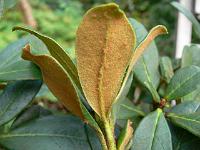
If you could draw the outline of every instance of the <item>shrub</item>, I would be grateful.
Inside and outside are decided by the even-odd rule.
[[[0,123],[1,127],[0,138],[0,144],[6,148],[17,150],[26,149],[33,150],[37,149],[41,150],[82,149],[98,149],[113,150],[117,149],[122,150],[126,149],[143,150],[165,149],[170,150],[177,148],[184,149],[194,149],[199,145],[200,129],[199,105],[200,107],[199,94],[200,70],[198,60],[196,57],[199,52],[199,48],[195,45],[185,48],[182,61],[175,65],[168,56],[159,58],[157,49],[153,39],[159,35],[167,33],[167,29],[163,26],[159,25],[151,29],[149,33],[146,30],[143,25],[132,18],[127,19],[123,11],[115,4],[111,3],[95,7],[89,10],[85,15],[77,31],[76,38],[76,62],[74,63],[68,54],[52,39],[35,31],[22,27],[14,27],[13,31],[20,30],[33,34],[12,44],[0,53],[0,58],[3,62],[0,66],[0,76],[1,86],[4,90],[0,97]],[[45,83],[52,92],[73,115],[53,113],[37,105],[31,105],[30,103],[39,90],[42,83],[41,80]],[[141,97],[137,98],[137,94],[141,91],[140,87],[144,87],[146,92],[146,97]],[[15,51],[23,47],[23,51]],[[133,98],[132,93],[135,94]]]

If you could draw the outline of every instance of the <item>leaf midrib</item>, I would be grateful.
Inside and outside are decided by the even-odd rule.
[[[157,113],[156,120],[154,125],[152,137],[152,141],[150,146],[150,150],[152,150],[153,143],[155,139],[154,136],[155,138],[155,134],[158,124],[158,123],[160,116],[161,112],[159,110]]]
[[[200,120],[195,120],[188,118],[187,119],[185,115],[185,117],[183,116],[179,116],[171,113],[167,116],[170,117],[172,117],[184,120],[194,122],[200,125]]]
[[[148,82],[152,83],[153,84],[151,79],[149,71],[148,71],[146,63],[143,55],[141,57],[143,66],[144,68],[145,74],[147,77]]]
[[[124,107],[129,110],[137,113],[141,115],[141,116],[145,116],[145,114],[143,112],[132,107],[129,107],[123,104],[120,106]]]
[[[177,88],[178,89],[188,81],[198,74],[200,71],[199,71],[195,73],[191,76],[185,79],[182,83],[178,84],[179,85],[175,88],[173,88],[175,89],[171,91],[166,97],[166,99],[169,99],[172,94],[176,92]]]
[[[10,138],[17,137],[34,137],[38,136],[43,137],[59,137],[64,138],[68,138],[72,139],[71,138],[80,140],[85,141],[87,141],[87,139],[81,138],[76,136],[72,136],[63,134],[54,134],[40,133],[24,133],[20,134],[4,134],[0,135],[0,139]]]

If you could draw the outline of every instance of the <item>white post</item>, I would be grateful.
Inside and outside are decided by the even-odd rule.
[[[200,0],[195,0],[195,13],[200,14]]]
[[[198,19],[200,20],[200,0],[195,0],[195,14],[196,14]]]
[[[185,45],[189,45],[191,43],[192,29],[192,25],[190,21],[182,14],[179,11],[178,18],[177,33],[176,48],[176,52],[175,57],[177,58],[181,58],[182,56],[183,49]],[[191,10],[192,6],[192,0],[180,0],[180,3],[184,5],[188,10]]]

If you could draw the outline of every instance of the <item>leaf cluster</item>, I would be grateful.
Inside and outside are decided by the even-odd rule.
[[[195,149],[200,143],[200,101],[199,97],[200,83],[200,66],[198,57],[200,49],[197,45],[185,46],[183,56],[177,66],[177,60],[172,61],[168,56],[160,57],[155,43],[153,40],[159,35],[167,33],[167,29],[163,26],[159,25],[153,28],[148,32],[142,24],[132,18],[128,19],[118,5],[112,3],[94,7],[85,14],[76,34],[76,64],[72,59],[56,41],[49,37],[27,28],[18,26],[13,28],[13,31],[19,30],[30,33],[31,35],[17,41],[6,48],[0,53],[0,59],[3,60],[0,66],[0,79],[2,92],[0,96],[0,144],[7,149],[22,150],[20,149],[41,150],[47,150],[51,149],[55,150],[66,149],[89,149],[120,150],[130,149],[137,150],[150,150]],[[54,113],[40,106],[32,104],[33,100],[40,89],[42,83],[45,83],[54,95],[73,115]]]

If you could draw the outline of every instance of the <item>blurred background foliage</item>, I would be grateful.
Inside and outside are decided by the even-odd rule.
[[[119,4],[121,8],[125,11],[128,17],[132,17],[136,19],[145,25],[145,27],[149,30],[154,26],[158,24],[163,24],[168,28],[169,32],[168,36],[163,36],[156,39],[157,45],[160,52],[162,54],[170,56],[173,56],[175,47],[176,20],[177,16],[175,14],[178,12],[168,3],[172,0],[55,0],[29,0],[33,12],[33,16],[36,21],[38,31],[53,38],[67,50],[70,55],[74,58],[74,45],[76,30],[81,20],[84,13],[90,8],[96,5],[111,2],[115,2]],[[25,25],[23,16],[19,6],[19,1],[15,6],[8,10],[4,11],[1,19],[0,28],[0,49],[4,47],[11,42],[14,41],[23,36],[23,33],[17,32],[11,33],[12,27],[18,25]]]

